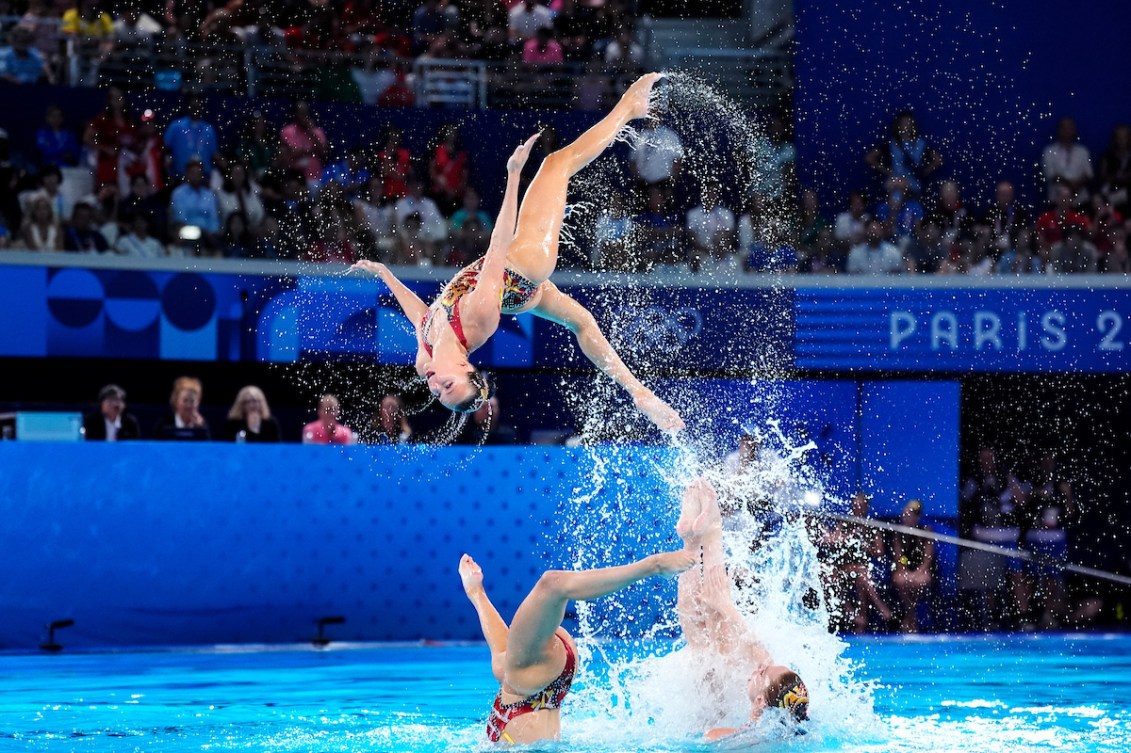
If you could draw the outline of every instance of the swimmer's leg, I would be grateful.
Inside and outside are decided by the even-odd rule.
[[[567,603],[572,600],[589,600],[613,593],[649,576],[680,573],[695,564],[696,556],[688,549],[654,554],[630,564],[584,571],[549,571],[544,573],[517,610],[510,627],[506,664],[507,671],[526,668],[553,661],[560,648],[560,642],[552,639],[563,619]]]
[[[486,594],[482,584],[482,569],[469,555],[464,554],[460,561],[458,569],[465,592],[476,611],[479,619],[482,632],[490,650],[492,672],[498,682],[503,682],[504,664],[507,649],[509,629],[504,620]]]
[[[518,217],[515,238],[508,256],[517,269],[538,283],[548,280],[556,266],[560,230],[564,216],[569,179],[603,152],[630,121],[647,114],[651,89],[662,74],[652,73],[640,77],[625,93],[610,113],[571,143],[546,157],[524,195]]]

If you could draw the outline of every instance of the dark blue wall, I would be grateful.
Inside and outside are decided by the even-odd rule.
[[[1056,0],[955,0],[951,2],[866,0],[834,3],[796,0],[796,137],[802,182],[822,189],[826,200],[840,204],[850,188],[876,186],[861,158],[884,135],[895,111],[912,107],[925,131],[938,143],[948,162],[940,174],[960,179],[969,198],[985,204],[994,181],[1001,177],[1013,178],[1029,199],[1037,199],[1037,166],[1042,148],[1052,140],[1056,119],[1065,114],[1077,118],[1082,138],[1096,160],[1108,143],[1112,126],[1131,121],[1129,106],[1131,50],[1126,37],[1131,24],[1131,4],[1100,0],[1066,3]]]

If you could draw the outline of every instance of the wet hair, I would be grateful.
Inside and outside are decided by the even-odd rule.
[[[496,388],[493,380],[489,372],[474,369],[468,372],[468,380],[476,390],[474,395],[453,408],[457,413],[472,413],[495,394]]]
[[[808,693],[804,683],[797,673],[791,671],[785,673],[770,684],[765,691],[764,696],[767,707],[786,709],[794,720],[799,722],[808,720]]]

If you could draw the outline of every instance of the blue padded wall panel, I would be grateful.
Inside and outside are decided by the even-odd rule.
[[[319,617],[341,614],[347,623],[329,627],[326,634],[339,640],[479,639],[477,620],[464,598],[455,568],[461,553],[469,552],[483,565],[491,595],[508,619],[544,568],[569,564],[551,555],[573,518],[564,512],[578,490],[590,490],[593,459],[585,450],[561,448],[410,448],[278,446],[180,443],[61,444],[0,442],[0,505],[7,523],[0,534],[0,561],[7,575],[0,583],[0,648],[32,648],[44,639],[47,622],[72,617],[76,624],[57,637],[68,646],[304,641],[314,636]],[[642,479],[630,496],[641,521],[657,521],[656,546],[663,546],[674,523],[676,501],[655,469],[669,465],[668,450],[634,447],[616,456],[617,474]],[[586,503],[599,507],[624,490],[614,483]]]

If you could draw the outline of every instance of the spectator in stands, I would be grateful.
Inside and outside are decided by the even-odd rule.
[[[770,118],[765,129],[765,134],[757,139],[755,149],[757,164],[754,174],[753,191],[759,194],[763,197],[770,212],[776,215],[787,211],[785,206],[797,200],[796,150],[790,138],[787,120],[781,114],[775,113]]]
[[[578,8],[576,0],[562,0],[556,11],[554,18],[555,35],[562,46],[566,61],[584,63],[590,61],[593,57],[593,41],[590,37],[586,23],[587,14],[585,9]],[[606,109],[603,104],[589,109]]]
[[[951,246],[945,243],[940,226],[932,218],[918,224],[903,254],[907,263],[908,271],[921,274],[933,274],[937,273],[944,260],[949,257]]]
[[[961,238],[971,238],[973,233],[974,216],[965,205],[961,195],[961,190],[957,182],[952,180],[946,180],[939,183],[938,193],[934,201],[928,216],[940,226],[945,244],[952,244]]]
[[[332,221],[325,223],[322,230],[300,259],[312,263],[329,263],[354,264],[360,257],[351,237],[348,227],[342,219],[335,217]]]
[[[120,208],[120,196],[116,185],[105,185],[91,198],[87,198],[94,210],[94,225],[106,240],[109,250],[114,248],[122,232]]]
[[[529,65],[561,65],[564,61],[564,54],[561,46],[555,38],[553,28],[544,26],[538,28],[532,38],[526,40],[522,45],[522,63]]]
[[[447,31],[449,24],[449,17],[442,7],[441,0],[425,0],[413,13],[411,30],[412,40],[412,51],[414,55],[419,55],[429,49],[435,40]]]
[[[447,224],[437,204],[431,199],[423,194],[423,184],[417,177],[411,177],[407,184],[407,195],[396,201],[394,205],[394,217],[398,226],[404,223],[405,219],[411,214],[419,215],[421,222],[421,236],[424,240],[434,243],[441,243],[447,238]]]
[[[865,522],[869,518],[870,498],[863,492],[856,492],[851,502],[850,515],[857,520],[840,520],[822,534],[819,546],[829,579],[825,585],[829,602],[840,607],[839,614],[834,614],[834,619],[843,620],[848,628],[857,633],[867,632],[871,623],[870,611],[874,610],[881,618],[886,628],[891,622],[894,614],[881,595],[876,583],[879,566],[885,559],[885,548],[882,536]]]
[[[287,170],[283,176],[282,189],[282,199],[274,216],[279,225],[279,242],[277,248],[279,258],[297,260],[303,255],[314,241],[320,231],[318,227],[313,203],[310,198],[307,183],[303,173],[297,170]]]
[[[61,190],[63,179],[62,171],[54,165],[47,165],[40,170],[38,177],[38,188],[20,195],[21,204],[25,209],[30,206],[31,201],[40,198],[46,199],[56,219],[63,223],[70,220],[73,209],[73,199]]]
[[[129,223],[129,231],[118,238],[114,249],[120,254],[140,258],[162,258],[167,256],[167,250],[160,240],[150,234],[149,221],[145,214],[139,213],[133,215]]]
[[[668,267],[681,263],[687,256],[684,225],[679,216],[672,208],[669,196],[658,186],[650,186],[647,192],[645,210],[635,218],[635,239],[646,270],[657,266]]]
[[[550,9],[534,0],[522,0],[511,8],[508,14],[508,36],[512,44],[520,47],[528,40],[536,36],[539,28],[553,28],[553,13]]]
[[[1000,251],[1004,251],[1010,247],[1016,234],[1020,228],[1029,226],[1031,222],[1030,212],[1016,199],[1014,185],[1009,180],[1002,180],[997,183],[994,200],[984,213],[980,221],[990,227],[994,246]]]
[[[493,219],[486,212],[481,209],[479,193],[473,188],[469,186],[462,195],[462,206],[452,214],[449,224],[450,233],[457,233],[461,231],[465,222],[472,219],[476,220],[490,232],[493,228]]]
[[[262,111],[254,110],[244,127],[236,151],[236,156],[248,166],[252,178],[259,181],[267,169],[274,164],[277,151],[277,146],[271,126]]]
[[[603,59],[605,63],[631,73],[642,70],[646,61],[644,47],[636,39],[635,29],[628,24],[617,28],[615,36],[605,45]]]
[[[266,210],[259,196],[259,189],[250,176],[248,166],[238,159],[229,161],[224,172],[225,176],[220,187],[216,192],[220,223],[226,226],[229,217],[237,211],[243,215],[245,224],[250,231],[257,229],[266,215]]]
[[[877,206],[873,216],[884,224],[884,232],[887,237],[893,239],[898,248],[906,248],[919,224],[924,218],[926,213],[920,201],[908,192],[906,177],[894,176],[887,180],[885,200]]]
[[[459,231],[450,234],[448,251],[443,260],[444,266],[455,267],[462,267],[485,255],[489,247],[491,232],[490,228],[486,227],[479,218],[473,216],[464,221]]]
[[[0,48],[0,80],[23,85],[43,82],[54,85],[54,73],[37,49],[33,46],[34,38],[33,33],[25,28],[17,26],[9,33],[9,47]]]
[[[1015,512],[1016,502],[1026,494],[1026,485],[1012,472],[999,467],[994,449],[982,446],[977,453],[977,469],[964,480],[961,489],[959,512],[959,533],[961,537],[1000,547],[1016,549],[1019,533]],[[964,548],[959,554],[959,585],[970,627],[990,631],[1000,626],[1004,615],[1001,606],[1007,569],[1015,586],[1019,580],[1019,568],[999,554],[982,550]]]
[[[1101,157],[1099,175],[1100,186],[1099,191],[1122,215],[1127,216],[1131,207],[1131,125],[1121,124],[1113,129],[1110,143]]]
[[[389,392],[383,396],[378,407],[374,412],[372,425],[373,433],[372,444],[404,444],[409,443],[413,440],[414,432],[406,413],[404,399],[397,393]]]
[[[196,159],[201,165],[205,181],[210,178],[214,164],[222,169],[226,163],[220,150],[216,128],[205,119],[205,103],[199,95],[193,94],[186,101],[184,115],[170,123],[164,134],[164,141],[171,155],[170,168],[171,177],[181,179],[186,177],[189,162]]]
[[[81,152],[78,139],[74,132],[64,126],[64,117],[62,109],[56,105],[50,105],[45,112],[45,124],[36,131],[36,148],[39,166],[51,165],[62,168],[77,165]]]
[[[887,240],[882,223],[877,219],[870,219],[867,224],[863,241],[850,249],[845,270],[850,274],[898,274],[906,271],[907,267],[898,248]]]
[[[130,222],[134,216],[141,215],[146,217],[151,234],[163,243],[168,242],[168,204],[153,188],[146,174],[139,173],[131,176],[130,191],[121,201],[120,212],[125,221]]]
[[[224,231],[220,240],[220,254],[226,258],[256,258],[256,236],[249,230],[247,217],[241,211],[234,211],[225,217],[224,226]]]
[[[0,127],[0,212],[3,216],[5,226],[11,228],[20,226],[23,212],[19,200],[19,195],[27,183],[32,167],[24,162],[17,152],[13,152],[7,131]]]
[[[1055,185],[1053,191],[1054,201],[1053,206],[1038,216],[1036,223],[1036,230],[1041,240],[1050,245],[1056,244],[1062,240],[1065,230],[1070,226],[1078,226],[1087,231],[1090,226],[1088,218],[1074,208],[1074,195],[1071,188],[1066,185]]]
[[[872,218],[867,209],[867,200],[864,194],[858,190],[848,193],[847,208],[837,215],[834,226],[834,239],[845,248],[849,248],[858,244],[864,239],[867,223]]]
[[[355,443],[354,431],[340,421],[340,402],[335,394],[323,394],[318,402],[318,419],[303,426],[302,439],[304,444],[327,444],[350,445]]]
[[[823,214],[819,196],[816,190],[807,188],[800,192],[800,201],[799,212],[797,221],[799,237],[799,245],[801,249],[808,249],[814,246],[823,229],[832,227],[830,220]]]
[[[634,219],[629,212],[627,198],[623,193],[614,189],[607,194],[605,206],[601,208],[596,222],[593,255],[591,262],[594,268],[613,272],[638,272],[642,270],[644,260],[637,252],[637,248],[633,241],[635,236]]]
[[[163,31],[161,24],[148,14],[144,12],[136,5],[122,2],[119,6],[119,17],[113,22],[113,44],[115,52],[140,50],[149,47],[157,35]]]
[[[384,181],[378,174],[371,174],[366,189],[353,203],[354,218],[353,223],[359,230],[359,236],[367,258],[386,258],[391,250],[394,242],[395,228],[393,206],[383,201]]]
[[[278,220],[273,216],[267,215],[254,238],[251,257],[259,259],[276,259],[281,258],[279,237],[280,227]]]
[[[320,183],[322,187],[331,182],[339,185],[346,196],[352,200],[357,198],[367,187],[370,175],[367,163],[369,155],[369,151],[367,147],[360,145],[355,145],[348,150],[345,158],[329,164],[323,171],[320,179]]]
[[[1050,203],[1055,203],[1057,199],[1057,186],[1063,186],[1069,189],[1073,206],[1081,206],[1090,199],[1089,184],[1094,176],[1090,153],[1086,146],[1078,142],[1078,133],[1075,120],[1070,117],[1062,117],[1058,122],[1055,140],[1043,150],[1041,163],[1043,176],[1046,183],[1047,198]]]
[[[870,151],[864,160],[885,179],[895,176],[906,178],[907,193],[914,198],[924,195],[927,180],[944,162],[940,152],[929,144],[928,140],[920,133],[917,120],[911,111],[902,111],[895,116],[891,124],[889,137],[886,143]]]
[[[227,441],[255,443],[276,443],[281,441],[281,431],[278,422],[272,414],[265,395],[259,387],[250,384],[241,388],[227,414],[221,437]]]
[[[198,254],[202,252],[215,252],[218,248],[218,235],[221,228],[218,201],[215,192],[205,184],[203,161],[194,158],[189,160],[185,167],[185,182],[172,191],[169,210],[170,228],[171,235],[179,240],[179,244]]]
[[[18,26],[31,32],[33,40],[32,44],[49,66],[56,69],[60,56],[59,19],[57,14],[51,12],[47,0],[29,0],[26,11],[20,18]]]
[[[460,138],[458,125],[449,122],[439,129],[437,143],[429,160],[430,195],[445,216],[450,216],[460,204],[468,189],[469,165],[469,155]]]
[[[1034,594],[1040,614],[1038,624],[1041,629],[1058,629],[1068,613],[1069,607],[1064,571],[1056,565],[1067,562],[1069,531],[1079,520],[1079,507],[1074,496],[1072,485],[1060,467],[1055,453],[1050,451],[1042,453],[1029,496],[1022,506],[1021,517],[1023,547],[1037,558],[1025,564],[1025,588]]]
[[[100,0],[79,0],[77,6],[68,10],[63,14],[60,30],[64,36],[73,40],[79,63],[79,79],[71,83],[91,87],[97,83],[98,71],[100,65],[113,50],[114,38],[113,18],[102,10]]]
[[[303,175],[311,193],[316,193],[324,164],[329,154],[329,143],[324,131],[315,121],[308,102],[300,100],[295,104],[293,121],[281,129],[280,136],[280,159],[287,168],[300,171]]]
[[[126,391],[116,384],[107,384],[98,393],[98,410],[86,413],[83,419],[83,438],[88,441],[121,441],[141,438],[140,426],[137,419],[133,414],[126,411]]]
[[[817,274],[833,274],[844,271],[846,260],[843,248],[837,243],[831,227],[826,227],[819,232],[816,242],[809,248],[799,263],[799,272]]]
[[[393,81],[378,97],[376,104],[381,107],[398,107],[402,108],[411,107],[415,104],[415,94],[408,82],[408,67],[402,62],[396,62],[393,66]]]
[[[767,467],[768,463],[767,458],[762,455],[762,440],[758,434],[747,430],[739,438],[737,447],[723,458],[721,469],[727,477],[738,477],[751,473],[755,473]]]
[[[465,423],[460,433],[455,440],[455,444],[496,445],[512,445],[518,443],[518,434],[515,427],[502,423],[500,405],[497,396],[492,395],[471,414],[471,420]]]
[[[120,159],[122,151],[133,143],[137,136],[137,125],[129,110],[127,101],[122,91],[114,86],[107,91],[105,109],[89,123],[83,137],[84,144],[96,155],[94,182],[95,190],[106,184],[117,185]]]
[[[432,266],[439,255],[439,248],[435,242],[425,237],[425,232],[423,228],[423,217],[418,213],[412,212],[396,223],[395,230],[394,243],[390,257],[390,263],[400,265]]]
[[[1001,252],[996,267],[996,274],[1038,274],[1042,272],[1039,258],[1034,248],[1033,231],[1027,226],[1018,227],[1008,248]]]
[[[891,584],[899,598],[901,610],[900,628],[903,633],[919,633],[918,613],[921,604],[930,594],[935,581],[935,541],[908,533],[898,533],[892,536],[892,561]],[[933,530],[922,522],[922,503],[918,500],[910,500],[901,511],[900,524],[905,527],[928,532]]]
[[[29,250],[49,252],[63,250],[63,230],[58,216],[52,211],[52,207],[48,199],[44,196],[37,196],[29,202],[20,233],[22,245]]]
[[[656,120],[651,119],[640,125],[632,144],[632,151],[630,157],[630,167],[641,188],[645,190],[652,187],[659,187],[667,194],[667,198],[671,197],[673,186],[681,171],[685,150],[679,135],[672,129]]]
[[[691,271],[698,272],[705,265],[710,272],[717,268],[728,268],[737,272],[738,263],[734,256],[737,241],[736,230],[736,219],[732,211],[721,204],[722,188],[717,178],[709,177],[704,181],[700,205],[688,210],[686,217],[687,232],[690,243],[688,259]]]
[[[118,187],[121,195],[128,195],[133,175],[144,174],[155,191],[163,192],[168,184],[167,172],[169,161],[169,154],[162,135],[159,131],[155,112],[151,109],[146,109],[139,116],[137,139],[122,150],[119,171]]]
[[[399,127],[391,124],[387,127],[381,147],[377,154],[377,171],[384,181],[383,196],[385,201],[394,202],[408,194],[408,179],[413,175],[413,161],[411,153],[402,145],[403,133]]]
[[[1096,272],[1098,254],[1094,245],[1088,240],[1084,229],[1077,224],[1068,224],[1064,230],[1062,240],[1053,247],[1053,270],[1058,273],[1079,274],[1091,274]]]
[[[153,432],[153,438],[157,440],[178,440],[207,441],[212,439],[210,426],[199,410],[202,399],[202,384],[198,378],[183,376],[175,380],[170,399],[171,413],[159,420]]]
[[[64,250],[72,252],[89,253],[103,253],[109,250],[109,244],[105,237],[94,225],[96,215],[94,205],[88,200],[82,200],[74,205],[71,222],[65,227],[63,245]]]
[[[368,105],[376,104],[379,98],[392,84],[395,78],[395,74],[387,64],[389,53],[375,44],[369,43],[362,48],[359,56],[361,61],[360,65],[356,64],[351,67],[351,75],[359,91],[361,102]]]

